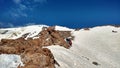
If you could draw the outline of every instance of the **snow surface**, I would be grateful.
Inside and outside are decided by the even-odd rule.
[[[73,39],[73,44],[71,48],[70,49],[66,49],[62,47],[58,46],[50,46],[48,47],[52,52],[56,60],[60,65],[60,67],[56,65],[57,68],[120,68],[120,28],[116,28],[112,26],[101,26],[103,27],[98,27],[92,28],[88,31],[89,30],[84,30],[82,29],[78,31],[74,31],[72,32],[75,37],[74,41]],[[117,31],[117,33],[112,32],[112,30]],[[97,64],[98,65],[93,64],[95,61]]]
[[[55,30],[64,31],[73,31],[75,29],[66,28],[68,27],[59,26],[55,26]]]
[[[20,66],[24,66],[22,62],[21,63],[21,59],[19,55],[9,54],[10,55],[6,54],[1,54],[0,57],[0,68],[17,68],[20,64]]]
[[[12,28],[0,29],[0,33],[5,33],[3,32],[8,31],[4,34],[0,34],[0,39],[5,39],[3,38],[11,39],[15,39],[21,37],[23,37],[21,36],[27,33],[29,33],[29,35],[25,38],[27,39],[28,38],[32,38],[37,35],[38,35],[38,34],[42,29],[44,27],[49,27],[45,25],[30,25],[32,26],[20,27],[16,28]],[[35,38],[37,38],[36,36]]]
[[[73,29],[65,28],[67,27],[56,26],[55,28],[56,30],[67,31],[71,31],[72,35],[75,36],[74,40],[72,41],[73,43],[71,48],[69,49],[63,48],[65,47],[57,46],[50,46],[46,47],[49,48],[52,52],[56,60],[60,65],[60,67],[56,65],[56,68],[120,68],[120,28],[117,28],[113,26],[102,26],[98,27],[90,28],[90,30],[86,30],[82,29],[78,31],[74,31]],[[38,38],[33,36],[37,35],[42,29],[43,25],[34,25],[32,26],[22,27],[16,28],[0,29],[0,39],[5,38],[9,39],[10,38],[14,39],[15,38],[21,37],[24,34],[29,33],[31,34],[27,36],[30,37]],[[0,54],[0,66],[5,66],[2,68],[10,68],[6,66],[12,65],[11,66],[11,68],[12,68],[16,68],[17,65],[21,63],[20,58],[18,59],[19,63],[15,63],[17,59],[14,57],[16,56],[20,57],[17,55],[6,55],[2,54],[1,56]],[[17,35],[13,35],[14,31],[16,34]],[[3,32],[5,31],[3,30],[9,30],[7,31]],[[111,32],[114,31],[116,32]],[[1,34],[4,33],[6,34]],[[10,57],[11,56],[13,57]]]

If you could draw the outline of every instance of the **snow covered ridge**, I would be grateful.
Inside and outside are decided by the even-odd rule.
[[[72,29],[65,27],[59,26],[55,26],[55,30],[66,31],[74,31],[74,29]]]
[[[30,26],[21,27],[15,28],[10,28],[0,29],[0,39],[4,38],[7,39],[15,39],[21,37],[22,37],[22,35],[29,33],[26,38],[30,38],[31,36],[31,38],[35,36],[39,34],[37,33],[40,33],[41,32],[43,27],[50,27],[46,25],[32,25]],[[66,31],[73,31],[73,29],[70,29],[66,27],[59,26],[55,26],[55,30]],[[35,37],[35,38],[36,38],[37,37]]]
[[[12,28],[0,29],[0,38],[3,38],[14,39],[18,38],[25,34],[29,33],[30,34],[26,37],[29,38],[27,37],[32,37],[38,34],[42,29],[42,27],[49,27],[45,25],[31,25],[33,26],[20,27],[16,28]]]
[[[42,30],[38,32],[38,34],[34,35],[31,37],[32,36],[28,34],[32,34],[30,33],[23,35],[25,36],[24,38],[22,34],[19,39],[19,37],[16,39],[11,38],[13,39],[8,38],[10,39],[1,39],[0,46],[0,54],[14,54],[20,55],[21,59],[25,66],[21,68],[31,68],[32,65],[32,68],[47,68],[45,67],[51,68],[55,68],[55,64],[57,64],[59,67],[59,63],[58,65],[57,61],[55,61],[54,57],[50,50],[47,48],[43,48],[41,47],[53,45],[54,44],[62,46],[66,48],[69,48],[70,46],[71,45],[67,43],[64,39],[71,36],[71,35],[70,31],[60,31],[53,29],[56,27],[51,27],[45,28],[47,27],[42,27],[36,30]],[[9,30],[7,34],[6,30],[5,32],[0,32],[3,34],[1,35],[9,34]],[[32,31],[34,29],[30,29],[30,30],[25,27],[26,28],[23,32],[26,30]],[[40,38],[33,39],[36,35]],[[6,64],[3,65],[3,68],[7,68],[5,67],[4,66],[9,66]],[[19,65],[15,63],[13,63],[16,65]],[[14,66],[10,64],[13,67],[16,67]],[[6,58],[3,59],[6,60]],[[14,62],[15,61],[11,60],[12,61]],[[28,37],[27,39],[25,38]],[[8,55],[4,55],[6,56]],[[3,62],[5,62],[4,60]],[[7,62],[9,63],[9,61]],[[13,62],[10,62],[11,63]]]
[[[55,59],[58,63],[61,66],[56,65],[56,68],[120,68],[120,35],[120,29],[119,27],[109,26],[101,26],[90,28],[77,30],[66,28],[67,27],[55,26],[56,30],[67,31],[71,31],[71,33],[74,37],[74,40],[72,40],[72,47],[69,49],[67,49],[58,45],[59,46],[55,45],[54,47],[54,45],[46,47],[47,48],[49,48],[53,54],[53,55]],[[38,25],[36,26],[28,26],[28,29],[26,26],[22,31],[21,28],[15,29],[16,28],[6,29],[0,29],[0,38],[16,38],[20,37],[24,34],[25,34],[29,32],[31,34],[26,37],[33,37],[39,33],[42,29],[42,27],[38,27]],[[16,68],[16,65],[21,64],[21,61],[19,60],[20,62],[16,64],[17,63],[14,63],[14,59],[11,59],[10,62],[8,61],[6,61],[6,59],[10,59],[10,57],[4,58],[3,59],[3,55],[0,55],[0,59],[4,60],[5,61],[0,61],[0,64],[7,66],[8,64],[8,62],[14,68]],[[13,35],[12,37],[8,36],[12,33],[15,32],[18,31],[17,35]],[[1,30],[12,30],[10,31],[3,31]],[[11,67],[2,67],[5,68],[9,68]],[[49,26],[44,26],[47,27]],[[34,33],[35,31],[35,35]],[[7,64],[4,64],[5,63]]]

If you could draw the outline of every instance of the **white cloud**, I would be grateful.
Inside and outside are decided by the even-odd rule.
[[[29,17],[28,16],[26,13],[22,13],[21,16],[25,17]]]
[[[34,2],[44,3],[48,1],[46,0],[34,0]]]
[[[4,23],[0,22],[0,28],[7,27],[13,27],[15,26],[11,23]]]
[[[23,10],[27,9],[27,6],[22,4],[20,4],[19,7],[22,11]]]
[[[8,23],[8,27],[13,27],[15,26],[11,23]]]
[[[0,22],[0,25],[4,24]]]
[[[33,25],[35,25],[35,23],[27,23],[26,26]]]
[[[16,5],[16,7],[12,7],[9,12],[8,10],[8,13],[11,15],[9,16],[16,17],[17,18],[22,16],[23,17],[27,17],[28,16],[26,12],[23,12],[29,8],[24,4],[21,4],[23,3],[21,2],[25,0],[14,0],[13,1]]]
[[[41,4],[42,5],[48,1],[46,0],[13,0],[13,2],[14,2],[16,6],[11,8],[10,11],[7,12],[12,16],[10,17],[17,17],[15,18],[24,17],[28,17],[28,13],[25,11],[30,11],[28,12],[33,11],[33,9]]]
[[[20,10],[14,11],[11,10],[8,14],[10,14],[11,17],[15,19],[17,18],[24,17],[28,17],[28,14],[27,13]],[[16,10],[15,8],[14,10]]]
[[[3,23],[0,22],[0,28],[4,27],[3,26]]]
[[[12,1],[16,4],[20,4],[21,2],[21,0],[14,0]]]
[[[13,17],[11,18],[16,18],[25,17],[29,16],[25,13],[19,12],[12,12],[9,14]]]
[[[11,11],[10,15],[13,17],[18,17],[20,16],[16,13],[12,13]]]

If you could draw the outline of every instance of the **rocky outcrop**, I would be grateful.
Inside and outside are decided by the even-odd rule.
[[[69,47],[70,49],[70,45],[65,41],[66,38],[71,36],[72,38],[71,33],[70,31],[57,31],[53,28],[55,27],[47,27],[49,28],[45,28],[36,36],[34,36],[39,38],[33,39],[34,38],[30,38],[24,39],[27,37],[28,33],[17,39],[2,39],[0,43],[0,54],[17,54],[21,56],[22,60],[22,61],[25,65],[24,67],[20,67],[20,66],[17,68],[55,68],[55,64],[57,64],[59,67],[59,62],[58,64],[56,60],[55,60],[53,55],[49,49],[45,48],[42,47],[53,45],[59,45],[64,47],[68,49]]]
[[[62,46],[66,48],[69,48],[70,47],[68,43],[66,43],[65,38],[69,37],[70,36],[70,32],[69,31],[67,32],[64,31],[64,32],[54,30],[54,27],[50,27],[40,32],[40,36],[39,41],[42,46],[56,45],[58,45]],[[66,33],[66,34],[65,35],[65,33]]]

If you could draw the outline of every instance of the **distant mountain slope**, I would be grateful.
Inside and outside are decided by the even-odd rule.
[[[0,29],[0,40],[1,38],[0,47],[0,59],[3,59],[1,60],[0,61],[0,66],[5,65],[1,68],[8,68],[12,67],[13,68],[17,68],[17,66],[19,66],[18,68],[30,68],[30,64],[31,64],[34,62],[38,62],[35,64],[41,64],[38,66],[34,64],[33,63],[32,68],[33,68],[36,66],[38,68],[54,68],[54,66],[57,68],[120,68],[120,27],[110,26],[100,26],[92,28],[86,28],[77,30],[64,27],[60,26],[51,27],[44,25],[34,25],[32,26],[23,27],[15,28]],[[23,56],[20,55],[22,54],[27,57],[31,59],[33,59],[30,63],[23,61]],[[38,53],[42,55],[43,56],[49,57],[49,59],[50,60],[46,60],[47,58],[42,57],[42,59],[44,58],[44,60],[41,60],[43,62],[36,61],[40,59],[41,59],[36,53]],[[16,53],[16,48],[14,53],[14,50],[11,53],[11,49],[7,47],[11,47],[14,48],[18,46],[20,46],[19,50],[21,51]],[[72,47],[66,40],[66,38],[69,38],[72,42]],[[9,56],[9,55],[13,55],[13,54],[16,54],[16,57],[15,55],[10,57],[16,58],[14,61],[14,59],[10,60]],[[23,47],[24,47],[24,49],[22,53],[20,48]],[[22,38],[25,39],[20,41],[19,38]],[[33,50],[37,48],[38,50],[39,51],[35,51]],[[22,42],[28,43],[29,44],[25,44],[21,43]],[[21,57],[21,62],[20,59],[18,56],[19,56]],[[35,56],[39,58],[33,58],[31,57],[36,57]],[[7,62],[8,58],[9,60],[11,61]],[[45,64],[49,64],[47,65],[43,65],[43,63]],[[15,39],[13,40],[11,42],[11,39]],[[20,42],[20,43],[14,43],[16,42]],[[18,62],[16,63],[15,61],[17,60]],[[41,65],[43,67],[38,67]],[[4,66],[7,65],[8,65],[8,67]],[[9,53],[8,51],[9,49],[10,51]],[[29,65],[28,67],[25,65]],[[8,40],[10,41],[5,41]],[[31,44],[32,46],[29,45]],[[30,49],[27,48],[29,47]],[[41,47],[42,45],[42,49]]]

